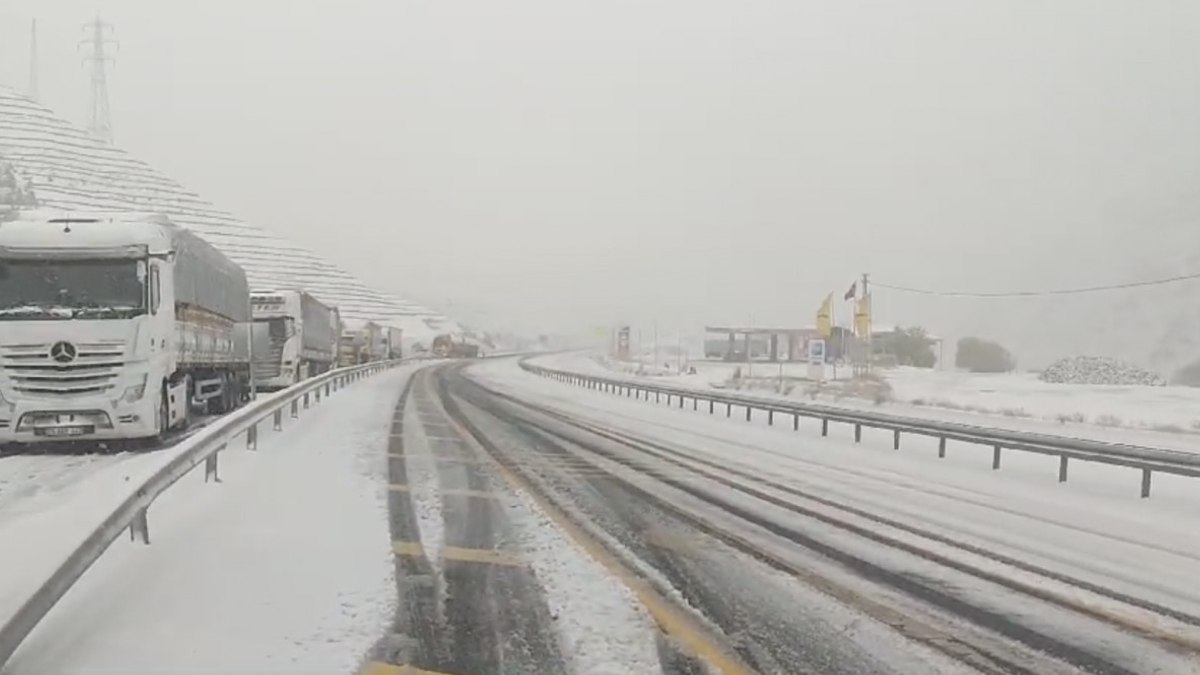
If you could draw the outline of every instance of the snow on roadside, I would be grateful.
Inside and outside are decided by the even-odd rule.
[[[233,447],[221,455],[221,484],[205,484],[196,471],[159,499],[150,511],[151,547],[117,541],[15,654],[4,674],[101,672],[148,673],[185,667],[194,672],[352,672],[389,624],[395,608],[394,568],[388,533],[386,448],[392,410],[410,369],[399,369],[360,382],[303,414],[282,433],[263,432],[257,453]]]
[[[863,398],[819,396],[815,400],[805,394],[805,385],[796,386],[785,399],[913,417],[1132,444],[1200,452],[1200,389],[1181,387],[1074,385],[1041,382],[1033,374],[985,374],[906,368],[882,370],[892,389],[892,400],[881,406]],[[735,368],[746,365],[733,363],[693,362],[698,374],[647,378],[612,370],[588,354],[572,353],[537,358],[535,364],[586,374],[648,381],[655,384],[711,390],[726,381]],[[754,374],[777,374],[778,364],[755,363]],[[781,398],[773,391],[747,390],[738,393],[766,398]],[[807,366],[785,363],[785,374],[799,376]]]
[[[405,449],[406,470],[412,503],[422,546],[435,574],[440,576],[443,571],[442,553],[444,549],[446,537],[436,459],[431,447],[430,441],[421,420],[418,403],[410,398],[404,411]]]
[[[0,542],[4,542],[2,558],[3,573],[0,577],[0,623],[7,621],[78,544],[119,504],[129,496],[132,487],[147,478],[178,454],[180,447],[175,447],[156,452],[137,454],[63,456],[49,455],[18,455],[0,459]]]
[[[505,490],[503,499],[514,533],[514,543],[528,561],[544,590],[551,614],[556,618],[565,657],[577,675],[624,675],[628,673],[651,675],[662,672],[654,636],[660,632],[631,591],[569,540],[540,509],[532,498],[522,491],[515,493]]]
[[[514,491],[498,478],[493,478],[496,493],[505,509],[511,528],[511,544],[528,563],[544,592],[550,613],[554,617],[564,658],[575,675],[624,675],[631,673],[650,675],[661,672],[655,636],[660,632],[629,589],[619,582],[598,563],[577,547],[540,509],[534,500],[522,491]],[[435,570],[441,572],[445,533],[437,469],[427,433],[420,423],[422,403],[411,400],[405,412],[405,441],[410,493],[414,510],[417,514],[422,546]]]

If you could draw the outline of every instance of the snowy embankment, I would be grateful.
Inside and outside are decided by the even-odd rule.
[[[854,409],[879,411],[897,415],[1177,449],[1200,451],[1200,389],[1177,387],[1081,385],[1045,383],[1032,374],[982,374],[909,368],[886,369],[882,373],[891,391],[881,404],[869,398],[836,395],[837,385],[815,393],[811,383],[795,381],[808,371],[803,364],[783,364],[785,395],[778,394],[780,365],[758,362],[748,368],[757,386],[740,392],[757,396],[815,402]],[[592,355],[573,353],[538,358],[538,365],[587,374],[639,379],[658,384],[714,390],[730,388],[735,371],[747,372],[746,364],[711,362],[691,362],[697,373],[646,378],[627,372],[623,366]],[[839,369],[839,377],[849,374],[847,369]]]
[[[278,434],[264,430],[256,453],[235,445],[221,455],[221,484],[205,484],[200,470],[192,473],[156,501],[150,512],[151,547],[117,541],[22,646],[3,673],[158,672],[183,664],[193,672],[353,672],[393,616],[395,600],[394,569],[387,529],[386,445],[391,412],[411,369],[406,367],[362,381],[308,411]],[[75,491],[58,522],[91,506],[97,519],[109,501],[146,471],[120,473],[126,468],[166,461],[156,453],[118,463],[85,482],[88,488]],[[49,570],[37,567],[24,576]],[[94,493],[112,498],[93,500]]]

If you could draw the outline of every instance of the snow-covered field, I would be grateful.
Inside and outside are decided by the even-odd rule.
[[[1076,385],[1044,383],[1031,374],[983,374],[910,368],[897,368],[881,371],[891,389],[890,399],[881,404],[865,398],[812,392],[809,383],[797,384],[785,398],[902,415],[1177,449],[1200,451],[1200,389],[1179,387]],[[746,372],[745,364],[692,362],[698,373],[663,375],[648,378],[634,374],[628,366],[579,352],[537,358],[538,365],[594,375],[637,378],[668,385],[707,389],[726,388],[736,369]],[[742,391],[756,396],[781,397],[771,378],[778,378],[779,364],[754,363],[751,373],[761,387]],[[802,377],[806,372],[806,365],[784,364],[785,377]]]
[[[204,484],[202,472],[192,472],[150,509],[151,547],[119,540],[37,628],[4,670],[5,675],[95,672],[354,672],[389,621],[395,606],[394,570],[387,526],[386,447],[390,415],[411,368],[402,368],[362,381],[308,411],[278,434],[264,430],[256,453],[233,446],[221,456],[221,484]],[[68,546],[127,486],[169,458],[166,452],[130,457],[120,456],[83,480],[73,479],[70,493],[47,493],[47,513],[37,520],[39,528],[54,534],[52,553],[28,553],[19,566],[10,567],[9,533],[35,523],[26,516],[0,522],[0,535],[5,543],[4,587],[12,590],[9,573],[20,572],[26,585]],[[73,476],[89,470],[86,465],[73,468]]]

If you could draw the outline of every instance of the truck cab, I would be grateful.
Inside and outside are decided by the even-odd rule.
[[[180,280],[176,270],[179,254],[178,230],[164,218],[152,216],[60,216],[36,214],[0,224],[0,443],[34,443],[68,439],[107,440],[153,437],[185,423],[201,382],[232,385],[228,370],[235,361],[234,321],[187,302],[200,294],[193,279]],[[232,405],[227,388],[218,391]],[[192,318],[177,318],[180,311]],[[228,284],[218,290],[227,294]],[[237,298],[224,298],[236,305]]]
[[[294,293],[272,292],[252,292],[250,296],[252,319],[252,367],[256,388],[267,391],[285,388],[308,377],[307,366],[300,359],[300,323],[301,319],[298,295]]]

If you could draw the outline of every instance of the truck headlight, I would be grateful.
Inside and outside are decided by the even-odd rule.
[[[148,378],[148,374],[143,374],[142,379],[140,384],[128,387],[126,389],[122,397],[125,402],[133,403],[141,399],[144,395]]]

